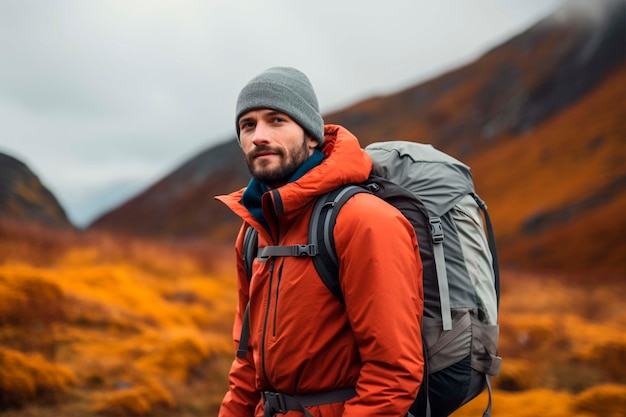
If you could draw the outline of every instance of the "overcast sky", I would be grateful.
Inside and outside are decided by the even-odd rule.
[[[322,112],[327,113],[373,95],[391,93],[418,83],[473,60],[492,47],[523,30],[558,7],[564,0],[386,0],[382,1],[302,0],[0,0],[0,150],[25,162],[55,194],[73,222],[82,227],[107,210],[127,200],[205,148],[234,137],[234,106],[239,89],[250,79],[270,66],[283,65],[298,67],[309,76],[317,92]]]

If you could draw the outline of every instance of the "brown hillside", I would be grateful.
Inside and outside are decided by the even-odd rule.
[[[389,96],[373,98],[325,117],[325,122],[341,124],[352,130],[364,145],[381,140],[410,140],[431,143],[457,157],[465,158],[474,153],[493,147],[510,138],[529,132],[581,98],[626,59],[625,40],[626,36],[625,21],[626,6],[623,1],[602,0],[597,2],[598,9],[605,12],[601,21],[581,17],[572,10],[575,2],[566,3],[562,8],[524,32],[490,51],[474,62],[421,84]]]
[[[364,145],[379,140],[411,140],[430,143],[472,166],[478,191],[489,204],[495,225],[502,262],[510,266],[576,270],[594,268],[621,272],[625,270],[626,249],[617,237],[624,232],[624,163],[626,128],[624,124],[626,38],[624,1],[597,1],[598,9],[605,11],[603,19],[593,20],[571,14],[572,2],[524,32],[490,51],[474,62],[432,80],[392,95],[370,99],[325,117],[326,122],[342,124],[354,132]],[[236,142],[232,140],[199,155],[140,195],[94,222],[94,228],[145,236],[207,237],[213,241],[232,244],[240,222],[212,197],[246,185],[248,174]]]
[[[574,271],[591,268],[623,273],[626,269],[626,243],[623,238],[626,231],[626,122],[626,65],[621,65],[590,94],[541,125],[531,133],[519,137],[470,159],[478,191],[489,204],[494,223],[498,225],[499,245],[502,261],[507,264],[523,267],[557,268]]]
[[[37,223],[48,226],[62,228],[71,228],[72,226],[63,208],[53,194],[43,185],[38,177],[22,162],[4,153],[0,153],[0,219],[11,220],[27,223]]]
[[[219,241],[228,240],[235,234],[238,226],[235,216],[226,210],[214,200],[214,195],[228,192],[242,187],[249,181],[249,175],[241,151],[235,139],[214,148],[206,150],[189,161],[136,197],[114,210],[94,221],[89,229],[110,230],[119,233],[142,236],[165,237],[206,237],[210,235],[212,239]]]

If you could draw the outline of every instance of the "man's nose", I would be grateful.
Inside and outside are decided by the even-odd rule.
[[[255,127],[254,133],[253,137],[252,142],[257,146],[261,144],[265,144],[269,142],[271,138],[270,134],[270,130],[267,124],[263,122],[258,122]]]

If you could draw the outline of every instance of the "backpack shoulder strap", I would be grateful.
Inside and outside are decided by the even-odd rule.
[[[323,282],[340,302],[344,302],[338,277],[339,265],[335,250],[333,230],[339,211],[346,201],[357,193],[370,192],[366,187],[355,185],[348,185],[339,188],[318,198],[314,207],[309,225],[309,245],[273,246],[258,249],[258,232],[250,225],[245,232],[242,253],[243,261],[248,281],[252,278],[252,265],[255,257],[272,256],[311,256],[315,267]],[[247,356],[250,330],[249,325],[249,302],[244,312],[239,345],[236,357],[243,358]]]
[[[252,226],[248,226],[245,232],[242,250],[242,256],[245,270],[248,281],[250,283],[252,275],[252,265],[258,250],[258,232]],[[248,301],[243,317],[239,346],[237,352],[237,357],[242,358],[246,357],[248,349],[250,329],[249,326],[249,309],[250,305]]]
[[[258,247],[258,231],[249,225],[245,232],[242,251],[242,254],[244,266],[249,283],[252,276],[252,265],[254,260],[257,255]]]
[[[371,193],[367,185],[348,184],[340,187],[328,193],[321,196],[316,200],[311,216],[308,233],[308,244],[301,244],[285,246],[268,246],[258,249],[257,257],[266,258],[272,256],[286,257],[291,256],[310,256],[318,274],[324,283],[340,302],[344,302],[338,278],[339,268],[339,263],[336,253],[333,231],[339,211],[348,200],[357,193]]]
[[[339,280],[339,263],[336,252],[333,230],[340,210],[349,199],[356,194],[365,192],[370,193],[368,189],[360,185],[345,185],[318,198],[312,212],[311,219],[309,226],[309,245],[314,245],[317,249],[317,255],[312,258],[315,267],[322,280],[331,292],[342,304],[344,301]]]

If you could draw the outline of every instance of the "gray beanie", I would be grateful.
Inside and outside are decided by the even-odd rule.
[[[324,123],[319,111],[318,102],[312,86],[306,75],[296,69],[287,67],[273,67],[265,71],[250,81],[241,91],[238,97],[236,108],[236,128],[238,141],[240,132],[239,120],[242,115],[251,110],[265,108],[279,111],[289,116],[322,145],[324,138]]]

